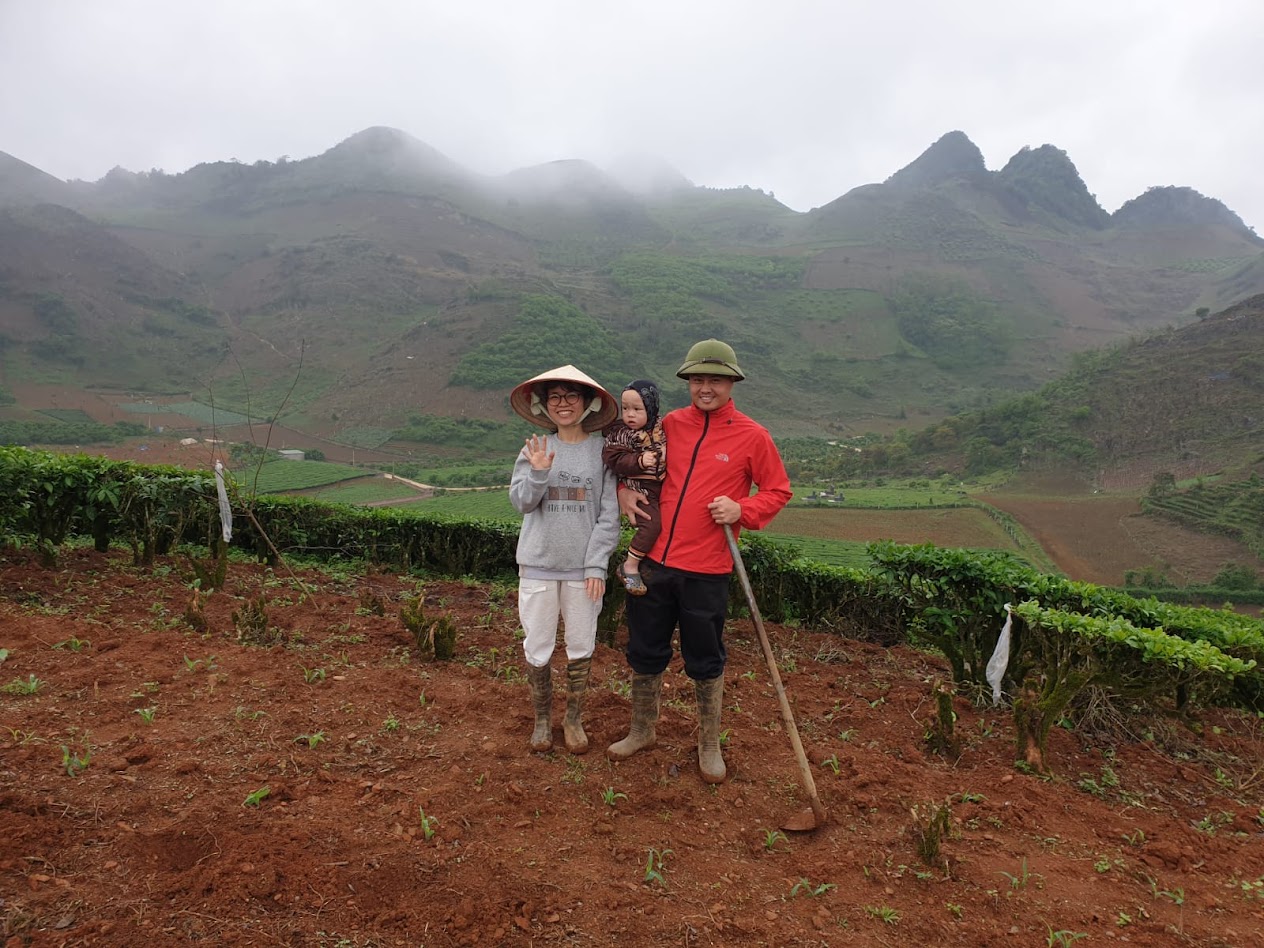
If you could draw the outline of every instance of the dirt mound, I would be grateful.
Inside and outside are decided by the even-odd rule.
[[[591,945],[1060,944],[1078,934],[1145,945],[1249,945],[1264,937],[1260,763],[1264,749],[1258,721],[1235,714],[1206,714],[1202,735],[1147,717],[1139,742],[1059,728],[1050,739],[1058,777],[1047,781],[1016,772],[1008,714],[955,701],[963,753],[955,763],[926,752],[933,682],[947,676],[942,661],[906,648],[887,649],[794,628],[769,628],[830,824],[813,835],[778,835],[778,823],[805,803],[770,683],[749,622],[732,622],[725,718],[729,782],[710,788],[697,775],[693,694],[676,661],[667,674],[658,748],[614,765],[600,751],[628,727],[627,669],[617,648],[598,647],[585,723],[595,748],[583,757],[527,751],[531,720],[512,589],[375,574],[291,575],[232,563],[227,588],[209,598],[202,635],[180,618],[192,594],[180,561],[139,573],[122,556],[70,551],[58,571],[42,571],[26,553],[0,554],[0,681],[15,685],[0,694],[0,933],[10,945],[429,945],[565,943]],[[449,613],[459,627],[455,661],[419,662],[394,613],[419,586],[429,614]],[[269,628],[284,645],[238,645],[232,613],[262,594]],[[949,805],[949,831],[936,858],[921,860],[913,841],[932,804]]]

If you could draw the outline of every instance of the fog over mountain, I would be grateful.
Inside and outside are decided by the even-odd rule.
[[[91,5],[54,1],[0,6],[0,149],[62,179],[97,180],[112,167],[179,172],[203,161],[311,158],[358,129],[378,125],[403,129],[476,173],[495,176],[556,161],[586,160],[634,186],[616,170],[627,156],[651,156],[696,185],[762,188],[796,211],[823,206],[853,188],[884,179],[948,128],[966,129],[993,171],[1024,147],[1053,143],[1069,155],[1109,214],[1153,185],[1187,187],[1223,201],[1257,229],[1264,220],[1264,198],[1255,183],[1264,127],[1251,119],[1264,92],[1264,66],[1253,48],[1264,27],[1264,8],[1249,0],[1229,0],[1198,8],[1172,0],[1141,6],[1078,1],[1022,10],[991,0],[960,9],[926,0],[838,5],[792,0],[773,9],[754,0],[673,4],[652,0],[635,8],[545,0],[531,5],[485,0],[459,5],[389,1],[363,9],[328,0],[281,0],[263,5],[234,0],[196,7],[143,0]]]

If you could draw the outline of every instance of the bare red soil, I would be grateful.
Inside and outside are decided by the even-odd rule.
[[[0,684],[39,684],[0,691],[0,931],[7,945],[643,945],[997,945],[1096,944],[1244,946],[1264,940],[1264,737],[1259,720],[1228,711],[1204,714],[1200,733],[1155,715],[1126,722],[1137,738],[1103,730],[1105,715],[1051,735],[1052,780],[1016,772],[1009,714],[956,699],[959,760],[931,755],[924,739],[932,715],[931,686],[947,674],[937,657],[783,626],[769,629],[830,822],[813,834],[777,835],[778,824],[806,803],[751,623],[732,621],[725,712],[729,782],[711,788],[697,775],[693,694],[676,662],[668,673],[658,747],[615,765],[601,751],[628,727],[627,669],[617,648],[598,647],[585,720],[594,747],[585,756],[529,752],[530,704],[522,668],[513,589],[383,574],[333,576],[232,563],[226,588],[209,597],[203,634],[180,618],[191,593],[181,562],[138,571],[124,555],[75,550],[48,571],[23,552],[0,553]],[[401,599],[421,589],[428,613],[448,612],[460,628],[453,662],[419,662],[396,615]],[[261,593],[281,645],[239,645],[231,613]],[[915,810],[948,804],[951,826],[938,857],[924,862],[914,847]]]
[[[1125,570],[1141,568],[1150,563],[1150,555],[1134,543],[1124,525],[1126,519],[1141,514],[1136,498],[1112,496],[1105,497],[1040,499],[990,494],[979,499],[1012,515],[1049,555],[1056,565],[1071,579],[1113,585],[1122,584]]]
[[[1126,571],[1154,567],[1176,584],[1207,583],[1228,563],[1255,565],[1259,559],[1245,544],[1224,536],[1200,532],[1142,512],[1137,498],[1108,495],[1088,497],[1039,498],[1021,495],[996,494],[977,498],[1012,515],[1069,578],[1106,585],[1123,585]]]

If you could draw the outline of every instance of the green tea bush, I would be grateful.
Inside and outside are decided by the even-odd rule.
[[[1027,764],[1043,773],[1047,768],[1047,734],[1069,705],[1087,687],[1096,686],[1154,708],[1170,698],[1180,707],[1197,691],[1199,703],[1211,703],[1231,685],[1234,679],[1255,670],[1257,663],[1230,656],[1205,640],[1189,641],[1156,628],[1141,628],[1119,617],[1099,617],[1045,608],[1035,600],[1016,605],[1014,615],[1023,622],[1022,647],[1010,667],[1021,682],[1014,705],[1018,751]]]
[[[1264,711],[1264,623],[1229,611],[1184,606],[1038,572],[1005,554],[879,543],[868,549],[876,569],[836,568],[805,559],[792,547],[746,533],[739,544],[763,616],[887,645],[909,640],[941,649],[951,666],[956,690],[980,694],[1003,621],[1005,602],[1026,604],[1019,609],[1003,691],[1015,697],[1015,714],[1043,767],[1043,738],[1050,720],[1091,683],[1130,700],[1171,701],[1179,709],[1215,702]],[[92,536],[99,551],[124,542],[142,565],[178,543],[206,543],[217,564],[223,561],[213,476],[202,472],[0,447],[0,527],[8,545],[31,543],[50,566],[70,535]],[[251,497],[232,487],[235,545],[275,564],[280,554],[352,559],[404,570],[495,580],[516,576],[517,522],[422,517],[392,509],[365,509],[289,497]],[[609,641],[625,603],[621,584],[609,581],[599,627]],[[744,609],[745,597],[735,577],[729,600],[735,613]],[[609,572],[622,559],[629,534],[626,530]]]

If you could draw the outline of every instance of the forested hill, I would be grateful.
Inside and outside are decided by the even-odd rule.
[[[1010,399],[994,407],[945,419],[908,439],[912,465],[932,463],[932,458],[958,458],[967,469],[979,472],[1002,466],[1079,465],[1090,472],[1131,467],[1139,472],[1233,469],[1250,472],[1264,470],[1264,295],[1258,295],[1182,328],[1158,331],[1117,346],[1080,356],[1069,373],[1034,393]]]

